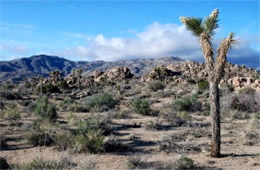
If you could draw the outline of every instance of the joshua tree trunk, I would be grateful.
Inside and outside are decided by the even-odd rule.
[[[214,157],[220,157],[220,150],[221,140],[220,115],[219,96],[219,92],[218,85],[217,83],[212,81],[211,83],[210,81],[210,114],[212,117],[212,132],[211,151],[211,156]]]

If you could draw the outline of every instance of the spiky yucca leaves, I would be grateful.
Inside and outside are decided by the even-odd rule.
[[[214,81],[217,83],[219,83],[224,73],[224,69],[227,59],[227,57],[226,57],[229,50],[232,46],[233,45],[237,43],[237,40],[234,40],[234,33],[230,33],[228,37],[228,38],[223,39],[218,49],[218,55],[217,55],[215,64],[214,69],[215,74]]]
[[[195,18],[191,17],[193,18],[180,17],[181,22],[185,24],[188,30],[192,31],[192,33],[196,36],[200,36],[201,33],[205,31],[204,30],[202,23],[202,18]]]

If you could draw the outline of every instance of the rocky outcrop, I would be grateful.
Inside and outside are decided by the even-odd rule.
[[[232,78],[230,78],[227,82],[227,84],[232,85],[232,87],[236,90],[238,90],[245,87],[250,87],[256,89],[258,91],[260,91],[260,80],[258,79],[259,80],[252,78],[254,77],[242,77],[236,76]]]
[[[101,72],[95,72],[94,74],[95,82],[101,83],[105,82],[109,82],[120,81],[127,79],[131,79],[131,78],[135,77],[127,67],[122,67],[118,66],[120,67],[115,67],[103,73]]]
[[[143,79],[140,80],[144,81],[161,80],[161,81],[164,80],[168,80],[174,77],[175,76],[180,76],[182,73],[179,71],[173,71],[162,65],[155,67],[149,74],[141,78]]]

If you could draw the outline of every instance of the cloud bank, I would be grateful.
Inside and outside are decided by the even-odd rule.
[[[133,37],[129,38],[116,37],[108,38],[101,34],[95,36],[87,41],[86,45],[81,45],[71,48],[67,48],[59,52],[59,55],[76,58],[78,60],[98,60],[113,61],[123,59],[146,58],[168,56],[177,56],[183,59],[188,59],[198,61],[203,61],[203,56],[198,39],[195,37],[183,26],[172,24],[162,24],[155,22],[146,27],[143,31],[134,33]],[[250,43],[255,43],[259,45],[259,39],[254,37],[254,41],[250,41],[245,37],[238,37],[239,42],[228,54],[229,61],[239,64],[245,64],[252,67],[259,67],[259,50],[250,47]],[[216,48],[221,40],[216,40],[213,44]]]

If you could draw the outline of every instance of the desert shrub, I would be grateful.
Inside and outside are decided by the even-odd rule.
[[[96,170],[97,168],[96,162],[92,160],[92,157],[88,156],[89,157],[84,157],[84,158],[79,165],[79,169],[82,170]]]
[[[112,116],[114,117],[112,118],[119,119],[126,119],[131,117],[130,114],[131,114],[131,110],[129,109],[121,109],[119,110],[115,112],[114,112]]]
[[[64,151],[72,146],[72,144],[73,140],[72,140],[74,136],[69,132],[63,131],[61,132],[57,132],[59,133],[55,134],[54,139],[55,146],[58,150],[63,151]]]
[[[6,108],[2,111],[0,112],[1,116],[1,118],[2,118],[9,120],[16,120],[20,119],[21,111],[15,107],[11,108],[12,107],[7,107],[9,108]]]
[[[58,86],[53,85],[50,83],[46,83],[48,84],[44,84],[42,87],[42,93],[48,93],[46,94],[53,93],[60,93],[60,88],[59,90]],[[40,92],[41,89],[40,88],[36,89]]]
[[[245,87],[241,89],[240,88],[239,93],[245,94],[252,95],[254,95],[256,91],[256,90],[250,87]]]
[[[5,159],[1,157],[0,158],[0,169],[2,170],[6,169],[10,169],[10,167],[6,160],[7,159]]]
[[[104,143],[104,137],[101,133],[100,131],[89,131],[83,135],[76,135],[74,138],[73,147],[73,151],[77,153],[88,153],[86,152],[95,153],[99,153],[104,151],[103,145]]]
[[[172,125],[178,127],[187,125],[188,122],[191,122],[191,118],[192,118],[189,114],[189,113],[185,111],[179,112],[173,112],[171,108],[167,108],[169,109],[166,109],[160,113],[162,117]]]
[[[27,135],[27,139],[29,143],[30,144],[34,146],[51,146],[49,145],[53,144],[53,138],[51,137],[49,133],[41,131],[41,130],[34,130],[30,132]]]
[[[196,169],[196,164],[195,166],[194,160],[191,159],[187,157],[182,156],[181,158],[174,163],[174,169],[178,170],[191,169]]]
[[[197,111],[201,110],[201,101],[200,103],[197,99],[197,96],[193,95],[194,96],[185,96],[179,99],[177,99],[173,102],[172,106],[174,110],[179,111]]]
[[[252,132],[246,133],[245,138],[246,138],[246,142],[245,145],[249,145],[250,146],[254,145],[258,143],[260,143],[260,133],[256,132],[254,132],[250,131]]]
[[[65,80],[60,80],[57,85],[58,88],[62,90],[66,89],[70,88],[69,87]]]
[[[1,98],[8,100],[16,100],[21,98],[21,96],[15,92],[11,90],[5,89],[2,90],[1,88],[0,93]]]
[[[84,107],[86,106],[82,104],[72,103],[73,104],[69,104],[68,107],[68,111],[77,112],[88,112],[89,111],[88,108]]]
[[[234,109],[240,111],[253,112],[258,111],[259,107],[259,105],[257,108],[257,104],[253,97],[252,97],[248,95],[244,95],[240,96],[241,95],[236,95],[231,98],[231,102],[230,105],[231,109]]]
[[[55,106],[51,104],[49,104],[48,99],[48,97],[46,96],[42,96],[44,97],[39,98],[36,103],[36,106],[34,112],[37,116],[39,116],[44,119],[47,119],[51,121],[55,121],[57,117],[57,114]]]
[[[111,137],[107,140],[104,141],[104,147],[103,147],[105,152],[111,152],[120,151],[124,151],[124,152],[128,150],[130,148],[125,144],[124,144],[118,140],[118,139],[113,136]]]
[[[106,93],[102,93],[104,94],[101,94],[94,96],[91,97],[86,100],[85,105],[87,109],[95,112],[99,112],[106,111],[115,107],[118,102],[118,100],[114,99],[111,94]]]
[[[63,159],[58,161],[50,160],[43,160],[43,158],[37,157],[30,162],[26,164],[19,165],[13,169],[29,170],[44,169],[53,169],[57,170],[68,169],[70,168],[69,163],[70,162],[66,159]]]
[[[7,138],[3,135],[5,134],[0,134],[1,135],[0,138],[0,150],[5,150],[9,148],[8,144],[7,143]]]
[[[69,105],[76,103],[75,102],[75,100],[68,97],[67,97],[58,105],[64,110],[68,110]]]
[[[159,91],[157,90],[162,90],[166,87],[165,83],[164,83],[160,81],[152,81],[154,82],[149,82],[148,85],[148,89],[154,92]]]
[[[74,125],[78,125],[81,120],[77,115],[73,114],[70,112],[66,117],[67,122],[68,124],[73,126]]]
[[[161,130],[162,128],[161,123],[158,119],[155,121],[149,121],[149,122],[145,124],[145,128],[148,130]]]
[[[196,81],[191,78],[189,78],[186,80],[189,84],[192,84],[190,85],[196,84]]]
[[[111,121],[110,119],[106,117],[102,118],[92,117],[90,117],[86,119],[80,121],[77,127],[77,134],[83,134],[87,133],[91,131],[99,131],[104,135],[108,135],[112,133]]]
[[[199,90],[205,90],[209,89],[209,82],[206,80],[202,80],[198,82],[198,86]]]
[[[260,119],[260,111],[255,113],[254,114],[254,118],[256,119]]]
[[[150,107],[150,105],[148,101],[144,99],[137,99],[132,102],[132,106],[136,113],[144,115],[153,116],[155,115],[155,113]]]
[[[143,161],[140,155],[135,155],[137,156],[130,156],[128,159],[128,168],[131,169],[147,169],[148,167],[148,166],[147,162]]]

